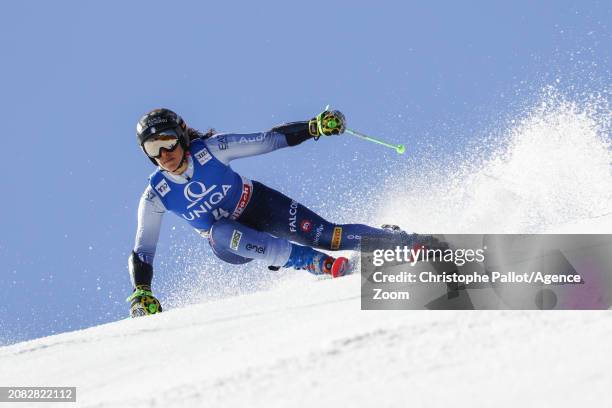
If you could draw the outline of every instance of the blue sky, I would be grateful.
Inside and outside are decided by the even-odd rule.
[[[569,1],[457,2],[280,2],[171,2],[149,1],[67,2],[26,1],[6,3],[0,16],[1,88],[0,108],[4,118],[0,250],[0,341],[14,341],[88,326],[125,317],[128,309],[123,301],[131,291],[125,262],[133,244],[138,199],[153,168],[135,144],[134,127],[141,114],[160,105],[177,110],[193,127],[239,132],[264,130],[282,122],[309,119],[328,103],[344,111],[351,127],[407,146],[408,154],[400,157],[385,149],[348,137],[339,137],[236,162],[234,167],[246,176],[265,182],[323,213],[337,197],[328,193],[330,184],[342,194],[354,188],[372,192],[383,166],[417,165],[424,159],[452,154],[536,95],[539,88],[560,78],[561,86],[590,86],[591,81],[609,86],[612,10],[610,2]],[[170,238],[184,232],[211,257],[208,246],[170,214],[165,221],[157,259],[172,256]]]

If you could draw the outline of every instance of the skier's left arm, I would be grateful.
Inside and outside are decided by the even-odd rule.
[[[308,121],[293,122],[277,126],[266,132],[243,134],[219,134],[206,140],[207,147],[215,157],[226,164],[235,159],[263,154],[282,148],[290,146],[295,146],[311,138],[317,139],[322,135],[328,136],[343,133],[346,127],[346,121],[343,114],[339,111],[325,111]]]

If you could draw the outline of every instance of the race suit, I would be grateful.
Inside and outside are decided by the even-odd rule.
[[[149,183],[140,199],[134,253],[147,264],[152,266],[160,231],[163,214],[167,211],[173,212],[190,224],[199,234],[207,238],[215,254],[224,261],[235,264],[244,263],[258,258],[271,266],[284,266],[290,255],[292,242],[324,250],[357,250],[362,236],[390,236],[392,232],[359,224],[333,224],[298,202],[263,184],[246,178],[233,171],[229,164],[234,159],[258,155],[289,146],[294,146],[312,137],[307,132],[307,122],[296,122],[275,128],[268,132],[244,134],[218,134],[207,139],[194,139],[189,146],[187,156],[188,168],[182,175],[175,175],[158,168],[149,178]],[[150,277],[136,277],[131,270],[132,284],[150,284]]]

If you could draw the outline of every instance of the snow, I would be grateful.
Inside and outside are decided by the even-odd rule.
[[[239,407],[440,406],[445,405],[478,407],[555,406],[596,406],[609,399],[609,340],[612,334],[612,315],[607,311],[360,311],[360,275],[322,281],[296,271],[268,289],[174,309],[146,318],[130,319],[15,344],[0,348],[0,385],[31,386],[77,386],[77,407],[193,407],[208,406]],[[609,108],[603,121],[569,103],[551,101],[543,111],[536,111],[510,130],[503,150],[490,153],[485,160],[453,164],[454,173],[431,174],[421,187],[416,176],[409,185],[396,187],[372,224],[397,220],[419,232],[470,233],[494,232],[609,233],[612,229],[612,175],[610,171]]]
[[[76,386],[78,407],[191,406],[257,407],[284,406],[339,406],[348,403],[358,406],[437,406],[469,401],[471,406],[593,405],[607,396],[610,380],[607,368],[609,349],[607,340],[612,334],[612,315],[607,312],[462,311],[360,311],[360,276],[352,275],[341,279],[315,280],[311,276],[295,274],[274,289],[168,311],[148,318],[128,319],[79,331],[52,336],[0,348],[0,385]],[[612,227],[612,216],[606,220]]]

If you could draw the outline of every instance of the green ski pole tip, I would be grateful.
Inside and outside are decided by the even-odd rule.
[[[401,144],[396,146],[396,150],[398,154],[403,154],[405,151],[405,146]]]

